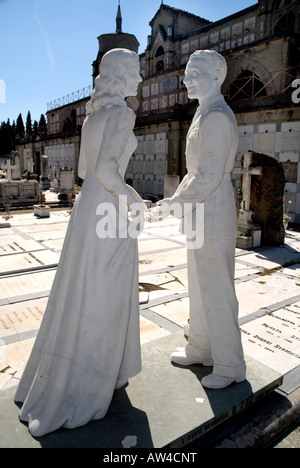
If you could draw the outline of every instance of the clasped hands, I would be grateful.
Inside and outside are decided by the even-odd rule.
[[[162,200],[158,202],[157,201],[156,207],[152,208],[149,209],[145,216],[145,219],[149,222],[155,222],[162,221],[168,217],[171,213],[171,207],[170,209],[171,204],[171,200],[170,198],[166,198]]]

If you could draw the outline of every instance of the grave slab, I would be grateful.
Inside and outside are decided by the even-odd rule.
[[[166,302],[156,307],[151,307],[151,310],[160,315],[177,324],[183,328],[184,327],[184,323],[188,320],[189,316],[189,298],[179,299],[166,303]]]
[[[47,296],[46,298],[6,305],[0,307],[0,340],[6,344],[8,344],[24,340],[28,338],[33,337],[37,335],[48,301]]]
[[[172,276],[178,281],[186,288],[188,288],[188,272],[187,268],[183,268],[181,269],[177,269],[177,270],[172,272]]]
[[[300,283],[300,263],[298,263],[282,270],[282,273],[288,275],[296,277],[299,281]]]
[[[248,356],[263,362],[269,367],[284,375],[300,365],[300,307],[289,306],[257,319],[245,325],[241,326],[244,351]]]
[[[139,242],[139,252],[140,254],[144,254],[147,252],[151,252],[155,253],[156,251],[165,250],[173,250],[182,248],[184,246],[180,243],[176,242],[172,242],[171,240],[163,239],[152,239],[146,240],[147,239],[144,240]]]
[[[0,256],[12,254],[28,252],[32,252],[46,249],[43,245],[33,240],[29,239],[25,239],[18,235],[13,235],[9,236],[0,236]],[[2,259],[1,262],[2,265]]]
[[[0,377],[2,377],[2,385],[0,380],[0,390],[2,390],[13,387],[17,386],[22,375],[29,358],[35,339],[35,337],[26,340],[4,346],[0,346],[0,363],[4,363],[4,366],[6,366],[5,371],[0,373]],[[0,400],[1,398],[1,391],[0,393]],[[8,376],[11,379],[7,379]]]
[[[239,262],[236,262],[235,265],[235,279],[243,278],[247,276],[250,276],[256,274],[260,272],[259,268],[253,268],[250,266],[243,264]]]
[[[242,283],[236,285],[236,292],[239,302],[239,316],[243,317],[260,309],[265,309],[274,304],[296,296],[300,294],[300,287],[297,278],[290,278],[285,275],[279,274],[275,274],[271,275],[267,275]]]
[[[186,248],[176,250],[175,255],[171,255],[170,251],[168,252],[163,252],[155,254],[139,254],[139,270],[140,274],[150,274],[168,272],[175,267],[180,266],[187,263],[187,257]]]
[[[63,247],[64,242],[64,238],[60,239],[56,239],[47,241],[43,241],[43,245],[47,248],[56,251],[61,251]]]
[[[0,283],[0,300],[6,300],[6,303],[21,302],[26,296],[28,301],[28,295],[34,295],[35,298],[49,295],[56,272],[56,270],[50,270],[48,271],[38,271],[27,274],[22,274],[14,276],[2,277]]]
[[[9,304],[0,305],[0,342],[6,345],[23,341],[36,336],[40,327],[41,322],[48,303],[48,294],[46,296],[38,299],[26,300]],[[170,333],[158,325],[142,316],[140,318],[140,322],[141,344],[167,335]],[[140,293],[140,304],[142,304],[144,297],[143,293]],[[146,304],[149,300],[145,301]]]
[[[150,284],[157,286],[161,286],[170,282],[174,280],[174,277],[171,275],[167,273],[161,273],[163,274],[149,275],[143,275],[140,281],[140,282]]]
[[[298,262],[300,257],[300,252],[295,250],[291,250],[284,247],[269,248],[271,249],[261,250],[250,254],[244,257],[245,261],[258,267],[267,269],[271,269],[283,266],[290,262]]]
[[[136,439],[135,448],[181,448],[194,441],[255,402],[278,387],[282,380],[277,372],[254,360],[247,358],[247,381],[233,385],[223,390],[205,390],[199,381],[212,370],[198,366],[183,368],[172,365],[169,359],[170,353],[185,343],[182,333],[177,333],[142,346],[143,371],[136,377],[130,380],[128,385],[116,391],[106,417],[99,421],[94,421],[83,427],[72,430],[61,430],[38,439],[33,438],[28,431],[27,425],[20,422],[18,417],[19,406],[14,403],[15,388],[0,392],[0,431],[1,435],[0,448],[65,448],[69,447],[86,448],[124,448],[122,443],[129,435]]]
[[[11,228],[10,225],[11,227],[10,223],[4,222],[4,224],[1,228],[0,233],[0,239],[2,236],[6,236],[10,235],[15,233],[14,232]],[[1,223],[2,225],[2,222]]]
[[[42,231],[35,232],[30,234],[33,239],[37,241],[44,242],[44,241],[60,239],[64,239],[66,234],[66,229],[60,229],[56,230]]]
[[[0,275],[6,275],[18,272],[23,272],[30,271],[47,267],[54,267],[58,265],[59,259],[59,254],[45,250],[43,251],[33,252],[29,252],[22,254],[4,256],[1,258],[0,271]]]
[[[36,223],[31,225],[19,226],[18,229],[21,232],[23,232],[30,235],[41,232],[49,233],[53,231],[64,231],[66,230],[68,226],[68,222],[55,222],[47,223],[47,221],[43,219]]]

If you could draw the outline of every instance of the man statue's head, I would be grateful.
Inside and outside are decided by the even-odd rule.
[[[213,50],[199,50],[192,54],[186,68],[184,82],[188,90],[189,99],[193,99],[197,98],[200,99],[220,91],[222,85],[227,75],[227,63],[223,56]]]

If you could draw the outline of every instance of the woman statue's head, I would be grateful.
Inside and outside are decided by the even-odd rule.
[[[122,102],[124,103],[124,99],[129,96],[134,96],[137,94],[138,86],[142,80],[140,73],[139,57],[135,52],[125,49],[120,48],[111,50],[104,55],[100,64],[100,73],[95,80],[95,86],[90,100],[87,104],[87,113],[90,114],[103,107],[111,107]]]

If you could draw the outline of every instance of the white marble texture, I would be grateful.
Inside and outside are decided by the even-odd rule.
[[[140,80],[138,55],[124,49],[114,49],[103,57],[94,92],[87,106],[87,117],[83,126],[79,170],[80,177],[84,179],[83,187],[73,209],[53,286],[39,333],[16,394],[16,401],[23,403],[20,414],[21,420],[27,421],[32,435],[39,437],[63,427],[74,428],[105,416],[116,388],[141,371],[139,323],[138,256],[137,239],[120,237],[101,239],[97,236],[96,229],[99,218],[97,211],[99,204],[106,202],[119,211],[119,195],[127,196],[128,205],[142,202],[137,193],[124,183],[125,170],[137,143],[133,133],[135,113],[125,105],[125,96],[136,95]]]
[[[196,204],[204,204],[204,215],[203,224],[204,242],[202,247],[188,248],[188,263],[190,310],[190,320],[189,341],[184,352],[171,354],[171,360],[176,363],[186,365],[196,360],[200,363],[210,362],[214,363],[213,374],[202,384],[211,388],[222,388],[221,381],[226,386],[235,381],[245,380],[245,364],[241,340],[241,334],[238,324],[238,304],[234,285],[235,249],[237,233],[237,221],[235,201],[231,179],[231,173],[233,169],[238,146],[238,130],[235,116],[226,103],[221,93],[221,86],[227,74],[227,65],[225,59],[215,51],[197,51],[191,56],[186,68],[184,82],[188,90],[189,99],[198,99],[199,105],[188,133],[186,149],[187,173],[174,195],[169,199],[161,201],[161,207],[166,214],[169,207],[178,204],[186,208],[188,213],[192,208],[196,214]],[[213,379],[217,380],[216,385],[210,386]]]

